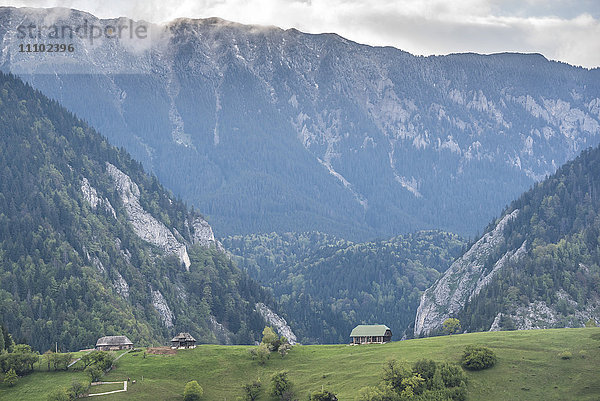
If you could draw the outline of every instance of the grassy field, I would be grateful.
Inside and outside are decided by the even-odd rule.
[[[600,400],[600,328],[478,333],[395,342],[383,345],[352,346],[334,345],[296,346],[284,360],[276,354],[262,367],[247,354],[250,347],[203,345],[193,350],[183,350],[172,356],[150,355],[144,356],[142,352],[124,355],[118,362],[118,367],[104,377],[104,381],[132,380],[126,393],[101,396],[101,401],[122,400],[181,400],[185,382],[196,379],[203,388],[205,401],[234,400],[241,395],[241,385],[259,377],[267,388],[271,374],[279,370],[288,370],[300,400],[305,400],[309,392],[319,390],[322,386],[337,393],[340,400],[354,400],[359,388],[378,383],[383,363],[390,358],[412,362],[423,358],[457,362],[465,345],[480,344],[493,348],[498,357],[498,364],[491,369],[478,372],[468,372],[468,400]],[[81,372],[67,372],[61,373],[37,372],[23,379],[12,389],[0,384],[0,400],[45,400],[45,394],[57,386],[68,385],[72,377],[82,377]],[[558,356],[563,351],[570,351],[573,358],[565,360]]]

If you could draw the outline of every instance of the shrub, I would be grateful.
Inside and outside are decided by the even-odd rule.
[[[287,371],[282,371],[276,373],[272,375],[271,380],[271,390],[270,395],[277,398],[281,400],[285,399],[284,397],[291,395],[291,391],[292,385],[291,381],[287,378]]]
[[[97,381],[102,377],[103,373],[102,369],[94,365],[90,366],[88,366],[85,370],[89,377],[92,382],[96,382]]]
[[[200,386],[196,380],[188,382],[185,386],[184,391],[184,401],[199,401],[203,394],[203,390],[201,386]]]
[[[325,390],[321,390],[321,391],[316,392],[309,395],[309,401],[338,401],[338,400],[337,396],[333,393],[329,391]]]
[[[466,382],[466,376],[463,370],[458,366],[453,364],[447,363],[441,363],[439,368],[440,372],[441,378],[445,387],[447,388],[462,387]]]
[[[587,322],[586,320],[585,327],[597,327],[596,321],[592,318],[590,318]]]
[[[257,400],[260,395],[261,390],[262,386],[262,383],[257,378],[257,380],[251,383],[246,384],[242,386],[244,393],[244,398],[242,398],[246,401],[253,401]]]
[[[81,396],[85,393],[86,389],[85,385],[80,382],[76,380],[72,380],[71,386],[68,391],[69,395],[74,399],[78,398]]]
[[[65,388],[58,388],[51,392],[47,397],[47,401],[70,401],[71,398]]]
[[[4,380],[10,387],[14,386],[17,382],[18,381],[18,377],[14,369],[11,368],[6,374]]]
[[[558,355],[561,359],[566,360],[571,359],[572,357],[572,353],[569,351],[563,351],[558,354]]]
[[[426,380],[431,380],[435,373],[436,369],[436,365],[435,361],[431,360],[427,360],[423,359],[416,362],[414,366],[414,372],[418,374]]]
[[[250,353],[253,359],[257,359],[259,363],[259,364],[264,365],[270,357],[271,352],[266,344],[262,343],[258,346],[250,350]]]
[[[464,351],[461,362],[463,367],[470,370],[480,370],[488,368],[494,366],[497,360],[495,353],[490,349],[486,347],[480,346],[467,346]]]

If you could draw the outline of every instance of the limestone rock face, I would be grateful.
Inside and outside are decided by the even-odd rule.
[[[93,210],[96,210],[98,206],[102,206],[108,212],[116,219],[116,213],[110,201],[106,198],[102,199],[98,194],[96,189],[90,185],[88,179],[84,177],[81,183],[81,190],[85,200],[90,204]]]
[[[115,184],[115,188],[118,192],[124,205],[128,216],[128,220],[133,227],[136,234],[142,239],[158,247],[167,253],[171,253],[177,255],[179,259],[188,269],[191,264],[185,244],[178,241],[173,233],[163,224],[142,208],[139,202],[139,198],[140,194],[138,186],[127,175],[110,163],[106,163],[109,175],[113,178]]]
[[[174,316],[165,299],[161,292],[157,290],[151,290],[152,299],[152,303],[154,307],[160,316],[162,322],[165,327],[169,328],[173,327]]]
[[[274,326],[279,335],[286,337],[291,345],[297,344],[297,338],[290,327],[287,323],[285,319],[281,317],[274,312],[263,303],[256,303],[256,310],[263,318],[270,325]]]
[[[441,328],[443,321],[460,311],[467,301],[479,293],[491,280],[498,271],[509,261],[515,261],[526,252],[526,243],[525,241],[517,251],[509,251],[496,261],[490,271],[486,271],[485,267],[488,257],[496,251],[504,242],[503,232],[506,225],[518,215],[519,210],[514,211],[503,217],[493,230],[487,233],[468,250],[462,257],[455,261],[440,279],[431,287],[423,293],[416,317],[414,331],[415,336],[427,335],[433,330]]]

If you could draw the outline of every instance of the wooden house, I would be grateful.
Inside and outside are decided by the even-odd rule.
[[[196,344],[195,346],[196,340],[189,334],[191,333],[182,333],[184,332],[180,333],[171,340],[172,345],[171,348],[174,349],[191,348],[195,348]]]
[[[362,344],[381,343],[385,343],[391,341],[392,333],[389,327],[385,325],[357,325],[352,331],[350,335],[351,339],[351,344]]]
[[[133,349],[133,343],[125,336],[106,336],[97,340],[96,347],[97,350],[106,351],[113,351],[127,349]]]

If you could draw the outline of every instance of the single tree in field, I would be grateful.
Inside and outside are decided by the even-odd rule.
[[[444,333],[449,335],[459,333],[461,332],[462,328],[459,320],[455,318],[448,318],[443,322],[443,326],[442,326]]]

